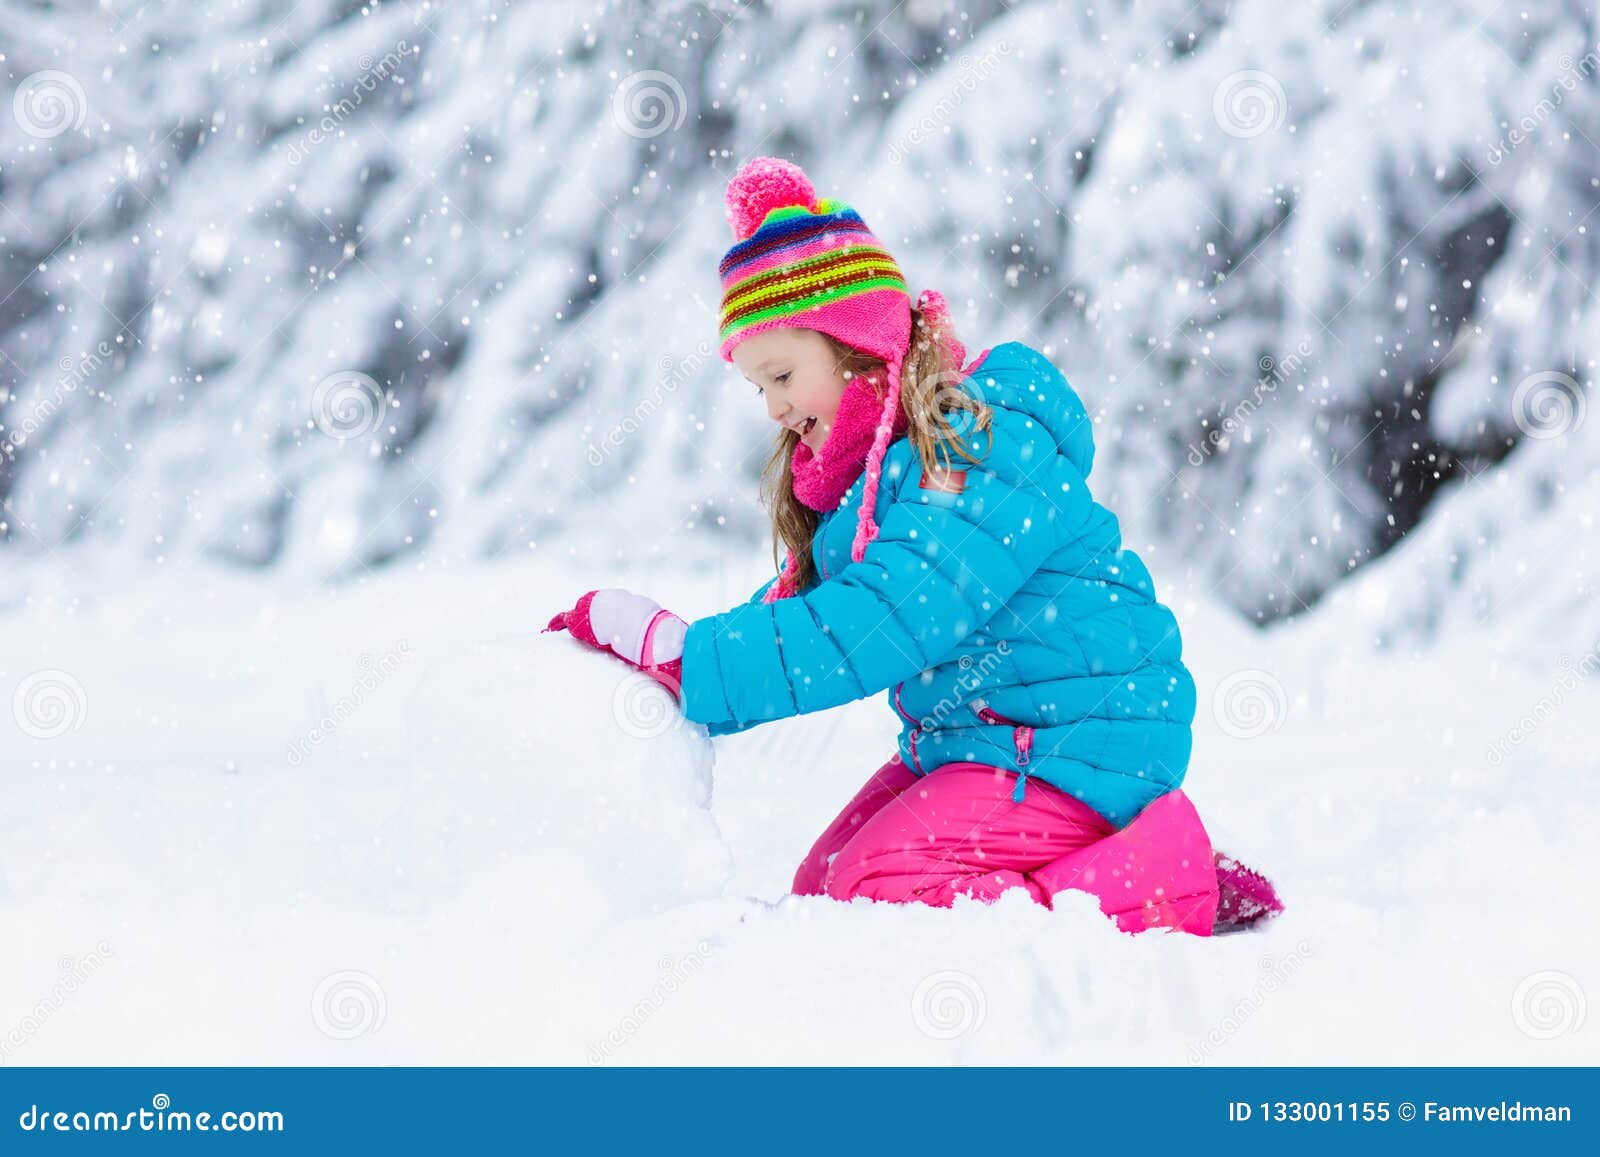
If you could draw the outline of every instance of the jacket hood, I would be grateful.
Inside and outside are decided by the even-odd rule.
[[[1011,341],[992,347],[977,358],[963,387],[983,402],[1026,415],[1050,433],[1062,453],[1086,480],[1089,476],[1095,452],[1092,424],[1084,405],[1063,374],[1048,357],[1020,341]]]

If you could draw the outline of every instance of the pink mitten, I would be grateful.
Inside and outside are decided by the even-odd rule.
[[[649,598],[616,588],[587,591],[572,609],[556,614],[543,631],[566,629],[578,640],[595,649],[609,651],[661,683],[675,695],[680,695],[683,641],[687,628],[685,621]]]

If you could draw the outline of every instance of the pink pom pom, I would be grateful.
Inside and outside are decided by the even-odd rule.
[[[817,199],[814,187],[802,169],[794,163],[775,157],[757,157],[745,163],[730,181],[725,194],[726,217],[738,241],[745,240],[756,231],[772,209],[799,205],[815,212]]]

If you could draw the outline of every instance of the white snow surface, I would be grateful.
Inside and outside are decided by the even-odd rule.
[[[880,697],[711,741],[643,677],[540,626],[590,585],[629,585],[692,618],[726,609],[766,577],[754,556],[715,573],[606,573],[551,558],[452,571],[397,567],[328,595],[287,598],[274,581],[229,571],[139,572],[84,597],[64,567],[7,615],[0,681],[12,701],[0,721],[0,1064],[779,1063],[1596,1063],[1600,1054],[1585,1002],[1600,944],[1586,904],[1597,866],[1590,695],[1571,675],[1501,660],[1509,644],[1486,628],[1456,632],[1430,650],[1406,654],[1374,645],[1388,559],[1343,584],[1316,614],[1261,633],[1218,604],[1157,579],[1179,618],[1201,705],[1187,784],[1216,844],[1269,874],[1288,910],[1263,930],[1222,938],[1119,933],[1086,893],[1064,893],[1051,913],[1014,890],[991,906],[963,899],[952,910],[787,896],[791,874],[815,836],[892,749],[897,724]]]

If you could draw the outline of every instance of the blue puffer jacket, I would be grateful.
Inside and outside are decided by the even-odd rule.
[[[793,597],[762,605],[765,585],[747,603],[689,625],[682,666],[685,715],[718,735],[884,692],[902,719],[900,755],[919,775],[963,759],[1017,770],[1019,800],[1031,774],[1083,800],[1120,828],[1184,779],[1191,747],[1196,687],[1180,659],[1181,637],[1172,611],[1156,600],[1151,577],[1136,553],[1122,548],[1117,517],[1092,499],[1086,480],[1094,457],[1091,423],[1076,393],[1050,360],[1025,344],[1011,341],[986,352],[962,385],[993,408],[991,430],[974,432],[970,414],[960,413],[955,424],[983,465],[954,460],[967,473],[960,493],[924,487],[922,461],[908,438],[898,438],[888,448],[874,514],[881,530],[859,563],[849,559],[864,476],[821,522],[812,545],[819,579]]]

